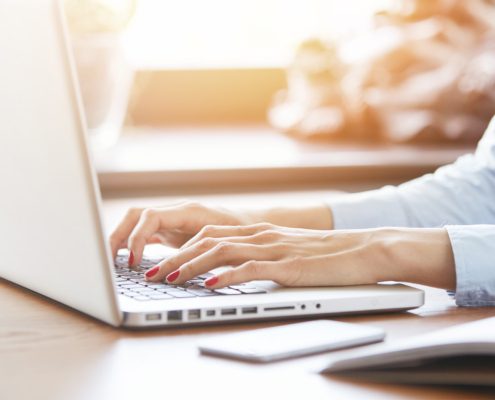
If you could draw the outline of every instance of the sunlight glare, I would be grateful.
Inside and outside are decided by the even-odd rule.
[[[392,0],[213,0],[206,1],[200,0],[166,1],[162,0],[140,0],[136,14],[123,36],[126,51],[132,63],[143,69],[172,68],[221,68],[244,67],[284,67],[291,59],[298,44],[307,38],[318,37],[325,39],[343,38],[363,31],[369,28],[369,17],[371,13],[390,4]]]

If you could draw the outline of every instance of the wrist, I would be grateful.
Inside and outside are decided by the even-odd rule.
[[[452,248],[447,231],[443,228],[430,228],[426,229],[410,228],[400,228],[388,229],[378,229],[376,237],[383,266],[378,268],[377,274],[377,281],[383,281],[390,280],[414,283],[451,290],[455,290],[456,285],[455,262]]]
[[[301,207],[281,207],[259,210],[252,210],[244,212],[242,217],[245,224],[253,224],[265,222],[270,223],[274,225],[293,228],[297,228],[319,230],[331,230],[333,227],[333,218],[329,207],[324,204]]]

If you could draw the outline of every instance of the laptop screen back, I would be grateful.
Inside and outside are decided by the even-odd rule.
[[[107,250],[99,216],[99,193],[94,172],[88,158],[80,109],[80,101],[74,83],[74,70],[67,48],[67,37],[58,2],[53,0],[0,0],[0,276],[111,324],[120,325],[121,316],[118,310],[110,270],[111,259]]]

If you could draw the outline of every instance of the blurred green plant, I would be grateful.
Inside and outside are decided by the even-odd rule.
[[[73,34],[119,32],[125,28],[134,14],[137,6],[137,0],[65,0],[65,10],[69,27]]]

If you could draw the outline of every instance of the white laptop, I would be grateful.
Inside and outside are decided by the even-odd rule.
[[[130,271],[121,260],[112,260],[101,219],[100,194],[96,176],[88,150],[85,125],[74,67],[61,6],[57,0],[0,0],[0,277],[25,287],[114,326],[134,327],[191,325],[250,320],[407,310],[421,306],[425,299],[421,290],[398,284],[326,288],[284,288],[272,282],[251,282],[243,292],[242,285],[229,291],[203,295],[200,277],[182,287],[147,287],[142,275],[147,266]]]

